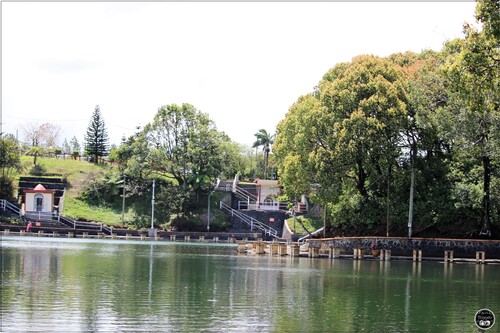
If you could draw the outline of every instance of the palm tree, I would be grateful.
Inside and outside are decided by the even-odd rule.
[[[270,153],[272,144],[274,143],[274,140],[275,134],[270,135],[272,134],[268,133],[265,129],[261,129],[256,133],[254,134],[256,138],[256,140],[253,145],[253,148],[257,148],[261,146],[263,147],[264,159],[264,179],[268,178],[267,177],[267,169],[269,153]]]

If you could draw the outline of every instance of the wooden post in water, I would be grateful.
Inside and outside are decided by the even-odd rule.
[[[278,248],[278,255],[281,256],[287,255],[287,245],[284,243],[279,243]]]
[[[288,245],[287,246],[287,254],[293,257],[298,256],[299,256],[300,252],[300,247],[296,244],[290,244]]]
[[[419,261],[420,263],[422,260],[422,250],[413,250],[413,262]]]
[[[451,262],[452,264],[453,260],[453,250],[445,250],[444,253],[444,260],[445,264],[447,262]]]
[[[381,250],[381,260],[390,261],[391,259],[391,250]]]
[[[265,249],[266,245],[264,242],[258,242],[254,243],[254,249],[255,247],[256,254],[263,254],[265,253]]]
[[[308,252],[309,259],[310,258],[318,258],[319,256],[319,248],[309,247]]]
[[[484,264],[485,262],[485,251],[477,251],[476,254],[476,263]]]
[[[356,247],[353,251],[353,259],[363,259],[364,257],[363,249],[357,248]]]
[[[269,248],[269,255],[277,255],[279,250],[279,244],[272,242],[269,246],[270,250]]]
[[[329,258],[331,259],[340,258],[340,254],[341,250],[340,248],[330,248],[329,251]]]
[[[383,261],[390,261],[391,259],[391,250],[381,250],[380,253],[380,260]]]
[[[246,242],[241,242],[237,244],[237,252],[240,253],[246,253],[247,251],[246,246]]]

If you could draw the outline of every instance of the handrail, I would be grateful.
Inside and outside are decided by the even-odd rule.
[[[18,207],[14,205],[8,201],[4,199],[0,199],[1,208],[4,210],[8,209],[19,215],[21,218],[22,214],[22,210]]]
[[[255,227],[260,230],[264,231],[264,233],[268,235],[273,237],[278,238],[278,234],[277,230],[239,211],[232,208],[221,201],[220,204],[220,209],[227,212],[231,213],[232,216],[235,216],[241,220],[245,223],[250,226],[251,230]]]
[[[73,228],[73,229],[80,228],[93,230],[97,229],[111,235],[112,233],[112,229],[106,226],[101,223],[99,224],[87,222],[78,222],[70,218],[64,216],[60,214],[53,214],[49,212],[25,212],[24,216],[27,218],[42,220],[52,220],[57,219],[61,223]],[[0,199],[0,208],[4,210],[8,209],[22,216],[22,210],[8,201],[4,199]]]
[[[243,197],[247,197],[248,201],[257,201],[258,199],[258,197],[254,194],[238,186],[236,186],[234,192],[234,193],[238,194]]]
[[[313,232],[298,239],[297,242],[300,243],[309,238],[311,238],[311,236],[315,236],[321,232],[323,231],[324,227],[322,227]]]
[[[239,210],[243,209],[256,210],[279,210],[286,211],[288,208],[288,202],[282,202],[276,201],[272,202],[268,202],[246,201],[238,201],[237,204]],[[242,207],[246,207],[247,208],[242,208]]]

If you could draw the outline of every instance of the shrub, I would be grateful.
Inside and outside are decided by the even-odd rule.
[[[46,171],[47,171],[45,167],[43,165],[39,164],[35,165],[30,169],[29,174],[36,176],[40,176],[45,175]]]

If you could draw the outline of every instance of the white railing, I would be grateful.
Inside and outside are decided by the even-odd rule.
[[[97,230],[110,234],[112,234],[112,229],[108,227],[101,223],[80,222],[58,214],[47,212],[24,212],[24,218],[26,218],[41,221],[52,221],[57,220],[57,221],[75,229],[80,228],[80,229]],[[0,209],[5,210],[9,209],[10,210],[22,217],[23,213],[21,209],[4,199],[0,199]]]
[[[258,196],[240,187],[236,186],[233,191],[234,193],[242,198],[246,198],[248,202],[254,201],[253,202],[259,201],[258,200]]]
[[[55,214],[48,212],[25,212],[24,215],[25,218],[32,219],[40,221],[51,221],[59,218],[59,214]]]
[[[252,201],[248,202],[244,201],[238,201],[238,209],[241,210],[261,210],[270,211],[287,210],[288,208],[288,202],[260,202]]]
[[[229,206],[225,204],[221,200],[220,205],[220,209],[236,217],[245,223],[250,226],[250,230],[254,231],[254,228],[261,230],[267,235],[278,238],[278,234],[277,230],[251,217],[237,210],[233,209]]]
[[[61,216],[60,217],[60,222],[75,229],[80,229],[97,230],[102,231],[106,233],[111,235],[112,233],[112,228],[106,226],[102,223],[98,223],[84,222],[76,221],[67,217]]]
[[[22,215],[22,210],[18,207],[16,206],[4,199],[0,199],[0,208],[5,211],[7,209],[17,214],[21,217]]]
[[[311,236],[315,236],[323,232],[324,228],[323,226],[315,231],[309,234],[298,239],[298,242],[301,243],[305,241],[307,239],[311,238]]]

